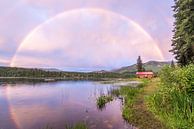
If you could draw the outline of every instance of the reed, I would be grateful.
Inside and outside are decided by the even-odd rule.
[[[81,122],[79,123],[78,123],[74,125],[67,125],[67,123],[64,127],[64,129],[89,129],[85,123]],[[41,129],[56,129],[48,125],[45,127]]]
[[[87,129],[89,128],[85,125],[87,124],[81,123],[77,123],[79,124],[75,124],[74,126],[66,126],[65,129]]]
[[[97,98],[97,106],[99,109],[103,109],[107,103],[108,103],[112,101],[113,101],[113,96],[112,95],[108,95],[106,96],[104,95]]]

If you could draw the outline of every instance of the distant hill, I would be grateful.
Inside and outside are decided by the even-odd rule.
[[[101,70],[99,71],[93,71],[90,73],[108,73],[112,71]]]
[[[171,63],[169,62],[164,62],[154,61],[150,61],[143,64],[143,65],[147,72],[148,71],[159,72],[163,66],[168,65]],[[132,72],[136,72],[136,64],[133,65],[124,67],[118,69],[112,70],[112,72],[121,73]]]
[[[50,72],[60,72],[63,71],[55,68],[54,68],[41,68],[42,70]]]

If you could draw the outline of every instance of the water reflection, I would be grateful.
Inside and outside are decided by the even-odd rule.
[[[106,84],[101,84],[97,82],[83,81],[66,81],[62,82],[42,83],[27,83],[23,84],[19,83],[13,84],[12,85],[8,84],[0,87],[0,129],[39,129],[49,124],[54,128],[59,129],[64,129],[65,124],[73,124],[84,121],[88,124],[91,129],[130,129],[129,125],[123,121],[121,113],[121,103],[118,99],[112,102],[106,106],[105,110],[101,111],[96,107],[96,98],[103,94],[108,94],[109,90],[113,86]]]

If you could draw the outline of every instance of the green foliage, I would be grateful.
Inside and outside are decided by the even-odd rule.
[[[144,67],[143,69],[143,65],[140,55],[137,60],[137,71],[140,72],[145,71]]]
[[[124,98],[124,105],[122,115],[123,117],[127,122],[130,118],[131,120],[132,111],[133,113],[132,109],[132,106],[136,98],[136,97],[138,94],[139,93],[142,91],[141,88],[137,88],[125,87],[121,87],[120,92],[120,93]]]
[[[111,94],[114,96],[119,97],[117,96],[122,96],[123,98],[123,103],[124,101],[123,105],[124,103],[122,114],[123,118],[127,121],[129,121],[131,118],[133,110],[132,109],[133,104],[135,101],[138,94],[142,92],[142,88],[144,87],[147,82],[147,81],[144,82],[143,80],[143,83],[139,84],[139,85],[137,88],[133,88],[129,86],[125,86],[120,88],[121,89],[116,89],[112,90]]]
[[[136,98],[139,93],[142,92],[142,88],[148,83],[148,80],[144,79],[146,80],[142,80],[143,82],[144,83],[140,83],[138,87],[134,88],[129,86],[125,86],[121,87],[118,89],[112,89],[110,95],[104,96],[104,95],[99,97],[97,100],[97,107],[101,109],[105,107],[105,106],[108,102],[113,101],[113,97],[121,97],[122,95],[123,105],[124,103],[122,114],[123,118],[127,121],[129,121],[129,119],[130,119],[132,115],[131,115],[133,111],[132,110],[132,106],[135,101]]]
[[[174,0],[175,2],[175,6],[173,6],[173,7],[175,14],[174,13],[175,21],[174,26],[175,26],[174,30],[174,34],[172,42],[172,47],[173,47],[171,51],[175,56],[175,57],[180,65],[183,66],[187,65],[191,63],[194,63],[194,1],[192,0]]]
[[[112,101],[113,101],[113,97],[111,96],[112,95],[104,96],[105,95],[98,97],[97,102],[97,107],[100,109],[104,108],[106,104]]]
[[[141,81],[143,82],[138,85],[139,88],[143,88],[144,87],[150,83],[150,80],[146,78],[141,79]]]
[[[79,123],[74,126],[66,126],[66,128],[64,129],[88,129],[86,125],[87,124],[81,123]]]
[[[132,106],[130,105],[127,106],[126,104],[123,108],[122,115],[125,120],[128,121],[132,118],[132,112],[133,114]]]
[[[163,86],[180,92],[180,93],[184,93],[190,95],[194,92],[194,65],[190,65],[182,68],[178,67],[175,69],[173,69],[169,67],[168,66],[163,69],[160,74],[161,82]]]
[[[163,121],[170,127],[176,129],[193,129],[194,127],[194,65],[190,65],[182,68],[178,67],[174,68],[169,67],[171,66],[167,66],[161,71],[160,75],[161,81],[160,86],[160,90],[149,98],[149,106],[152,112],[153,112]]]

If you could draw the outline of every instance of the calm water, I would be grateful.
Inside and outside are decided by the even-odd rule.
[[[132,129],[122,118],[121,112],[122,106],[120,100],[116,100],[107,105],[106,108],[101,111],[96,106],[96,98],[102,94],[107,94],[112,87],[113,86],[105,84],[101,84],[97,82],[83,81],[64,81],[60,82],[42,83],[34,84],[30,83],[2,84],[0,86],[0,129],[40,129],[48,125],[49,125],[56,129],[64,129],[66,124],[71,125],[80,122],[86,122],[90,129]]]

